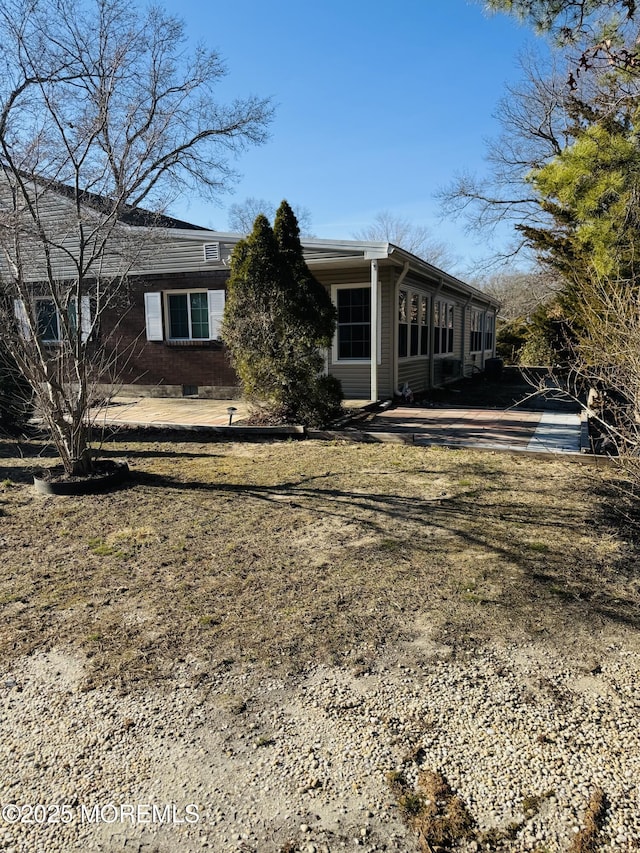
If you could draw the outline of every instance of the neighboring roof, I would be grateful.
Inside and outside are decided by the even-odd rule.
[[[125,205],[118,219],[124,224],[136,227],[154,227],[174,229],[202,231],[210,231],[211,229],[138,207]],[[113,200],[103,195],[84,190],[80,194],[81,203],[101,213],[110,212],[113,208]],[[75,200],[76,196],[75,188],[56,180],[42,178],[35,175],[25,173],[24,177],[29,178],[38,183],[47,187],[62,196]]]
[[[136,227],[153,227],[202,231],[212,230],[188,222],[138,207],[125,206],[122,213],[118,218],[124,224]],[[83,191],[81,195],[81,202],[103,213],[108,205],[111,210],[111,201],[105,197],[88,191]],[[66,197],[75,198],[75,190],[71,187],[51,181],[47,184]]]

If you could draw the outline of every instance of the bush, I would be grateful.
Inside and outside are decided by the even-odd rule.
[[[342,413],[342,404],[344,397],[340,381],[336,377],[329,375],[322,375],[317,377],[298,404],[298,421],[309,427],[318,428],[326,427],[338,418]]]
[[[258,408],[251,418],[254,423],[294,423],[309,426],[325,426],[341,412],[342,393],[339,381],[323,375],[324,361],[322,351],[330,345],[334,333],[337,316],[328,291],[313,277],[305,262],[296,219],[289,205],[284,200],[278,210],[273,230],[265,216],[258,216],[250,236],[236,245],[231,262],[231,273],[227,287],[223,335],[246,398]]]
[[[15,363],[6,351],[0,348],[0,434],[15,435],[23,431],[32,413],[31,396],[30,388],[19,372]]]
[[[529,333],[529,329],[526,321],[522,318],[516,318],[516,319],[500,323],[498,327],[496,339],[496,355],[503,359],[504,363],[510,365],[518,364],[521,352],[527,341]]]

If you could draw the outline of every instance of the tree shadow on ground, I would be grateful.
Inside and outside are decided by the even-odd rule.
[[[362,492],[328,485],[331,473],[273,485],[206,483],[136,472],[133,479],[142,486],[207,494],[247,502],[246,512],[249,517],[256,502],[295,512],[300,509],[312,509],[344,526],[356,522],[379,538],[380,545],[371,545],[370,560],[379,560],[385,551],[396,546],[400,557],[403,549],[426,560],[440,554],[446,571],[447,549],[454,549],[456,553],[489,554],[491,570],[468,569],[470,577],[478,573],[477,588],[459,590],[460,605],[477,609],[477,621],[482,622],[488,608],[499,608],[513,619],[520,615],[523,625],[537,623],[540,631],[573,621],[592,627],[595,619],[611,620],[634,629],[640,628],[640,567],[637,554],[626,550],[605,557],[588,551],[583,543],[586,524],[596,523],[587,516],[577,517],[573,510],[556,506],[551,511],[545,500],[546,486],[539,480],[537,501],[514,503],[510,496],[500,500],[501,487],[492,488],[492,501],[479,507],[475,490],[426,498],[379,492]],[[403,539],[394,543],[394,529],[401,530]],[[506,580],[512,570],[518,575]]]

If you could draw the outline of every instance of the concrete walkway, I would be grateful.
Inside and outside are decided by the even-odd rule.
[[[384,441],[386,436],[415,444],[550,453],[577,454],[581,453],[581,419],[579,414],[547,411],[502,410],[474,408],[423,408],[412,406],[394,408],[372,414],[342,427],[335,435],[356,439],[360,433]],[[236,400],[210,400],[186,398],[128,398],[120,397],[95,414],[97,424],[166,427],[229,427],[229,407],[233,407],[231,426],[236,426],[248,413],[246,404]],[[347,401],[348,408],[357,411],[366,405],[366,401]]]

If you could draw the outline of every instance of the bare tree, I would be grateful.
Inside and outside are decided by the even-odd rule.
[[[553,60],[548,61],[531,52],[526,52],[519,58],[523,76],[521,82],[506,87],[506,93],[499,103],[495,114],[500,127],[499,135],[487,143],[486,159],[489,166],[487,177],[480,177],[463,171],[438,192],[443,212],[449,216],[465,218],[469,230],[490,238],[497,226],[540,225],[546,223],[547,217],[527,180],[532,169],[538,168],[570,145],[573,139],[574,119],[571,108],[574,98],[567,85],[564,71],[557,68]],[[526,249],[526,242],[515,229],[512,243],[499,254],[499,262],[511,258]]]
[[[128,275],[141,267],[163,223],[162,214],[179,192],[189,190],[215,197],[234,176],[227,160],[233,153],[264,140],[271,113],[270,102],[253,97],[224,106],[216,102],[213,89],[226,72],[219,56],[200,47],[188,54],[182,23],[153,7],[143,15],[124,0],[3,0],[0,6],[0,38],[3,46],[0,85],[0,314],[3,340],[31,388],[68,474],[87,474],[91,468],[87,420],[92,380],[109,370],[99,338],[101,316],[124,300]]]
[[[501,302],[500,317],[503,321],[510,321],[520,318],[525,320],[530,317],[537,308],[557,293],[562,284],[559,278],[550,271],[544,268],[538,268],[531,270],[503,270],[492,275],[484,281],[477,281],[476,285]]]
[[[367,241],[386,241],[402,248],[440,268],[452,268],[458,260],[450,246],[434,237],[429,229],[425,226],[414,223],[407,218],[393,214],[388,211],[381,211],[375,217],[372,223],[354,234],[354,238]]]
[[[276,214],[276,207],[273,203],[261,198],[247,197],[244,201],[232,204],[228,211],[228,226],[231,231],[247,235],[252,232],[256,218],[262,214],[273,224]],[[311,214],[308,208],[295,205],[292,205],[299,227],[301,236],[312,237]]]
[[[591,389],[589,400],[591,417],[600,425],[604,440],[604,450],[616,450],[623,470],[638,487],[640,483],[640,325],[638,319],[638,288],[635,282],[600,279],[595,276],[583,285],[580,295],[580,308],[586,331],[578,336],[574,346],[573,370],[581,386]]]

